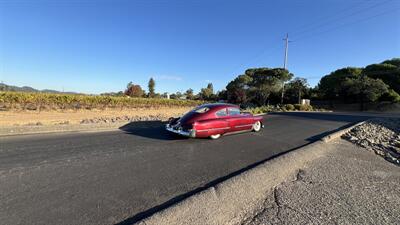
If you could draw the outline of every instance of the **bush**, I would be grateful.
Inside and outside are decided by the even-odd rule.
[[[295,106],[292,104],[286,104],[286,106],[285,104],[283,108],[287,111],[291,111],[295,110]]]
[[[270,112],[275,111],[279,111],[276,107],[272,106],[263,106],[259,107],[251,107],[244,110],[245,112],[249,112],[253,114],[258,114]]]
[[[306,105],[296,104],[294,105],[296,110],[303,111],[312,111],[314,110],[312,106],[310,105]]]
[[[267,106],[263,106],[259,107],[248,108],[245,110],[243,111],[248,112],[249,112],[253,114],[257,114],[270,112],[289,111],[296,111],[294,110],[303,111],[316,111],[317,109],[314,109],[311,105],[307,105],[295,104],[296,105],[290,104],[284,104],[286,105],[278,106],[280,105],[274,106],[270,106],[272,105]],[[327,111],[323,109],[318,109],[319,112],[320,111]]]

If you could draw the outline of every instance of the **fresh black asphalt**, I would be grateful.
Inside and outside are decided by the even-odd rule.
[[[222,181],[271,158],[305,145],[339,128],[369,118],[364,116],[344,115],[329,113],[298,113],[272,114],[265,116],[265,127],[260,133],[247,133],[225,136],[217,140],[176,138],[164,131],[162,122],[139,122],[126,125],[118,131],[107,132],[30,135],[11,137],[0,137],[0,224],[130,224],[210,186]]]

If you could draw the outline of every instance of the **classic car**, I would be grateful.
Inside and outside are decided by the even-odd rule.
[[[166,130],[183,136],[204,138],[209,137],[212,139],[217,139],[224,134],[241,132],[246,131],[252,131],[259,132],[263,126],[263,116],[255,116],[250,113],[241,112],[239,106],[231,104],[221,103],[215,103],[213,104],[207,104],[201,105],[190,111],[181,117],[177,118],[171,118],[166,126]]]

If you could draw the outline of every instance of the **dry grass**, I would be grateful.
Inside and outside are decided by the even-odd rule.
[[[63,123],[78,124],[84,119],[98,118],[105,117],[107,118],[129,116],[129,117],[140,116],[156,116],[166,118],[173,116],[178,116],[190,110],[193,107],[159,107],[155,108],[148,108],[120,109],[88,110],[75,110],[53,111],[41,111],[40,113],[37,111],[0,111],[0,126],[4,127],[20,125],[36,124],[38,122],[43,125],[51,125]]]

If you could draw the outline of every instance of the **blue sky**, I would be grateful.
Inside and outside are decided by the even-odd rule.
[[[400,56],[400,0],[341,0],[245,1],[223,0],[205,1],[185,0],[156,1],[68,0],[56,1],[42,0],[8,1],[0,0],[0,81],[18,86],[27,85],[41,89],[51,89],[92,93],[97,93],[123,90],[128,82],[132,81],[146,88],[148,79],[154,76],[157,92],[176,92],[192,88],[197,91],[211,81],[217,90],[223,89],[229,81],[249,67],[283,67],[284,37],[287,32],[290,38],[288,68],[294,75],[307,78],[312,87],[317,84],[320,77],[340,67],[353,66],[362,66]]]

